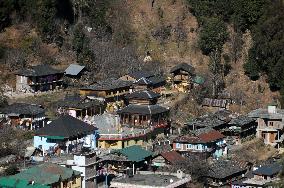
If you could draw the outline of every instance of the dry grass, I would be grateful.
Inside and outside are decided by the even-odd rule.
[[[244,143],[241,147],[235,150],[231,151],[232,152],[231,155],[233,156],[237,156],[240,160],[255,163],[260,161],[264,161],[268,159],[277,154],[277,150],[274,148],[270,146],[266,146],[261,139],[256,138],[254,139]]]

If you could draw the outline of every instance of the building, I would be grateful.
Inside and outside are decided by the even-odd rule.
[[[15,179],[8,177],[4,177],[0,178],[0,187],[3,188],[50,188],[50,186],[38,184],[37,183],[33,183],[29,181],[25,180],[21,180]]]
[[[81,188],[82,186],[81,181],[81,177],[80,172],[73,170],[69,168],[63,167],[59,165],[51,163],[43,163],[43,164],[30,168],[12,176],[9,176],[10,179],[13,179],[17,181],[27,181],[32,183],[50,187],[51,188],[67,188],[65,187],[74,188]]]
[[[135,82],[142,78],[146,78],[147,79],[155,76],[155,74],[151,72],[147,71],[135,71],[137,72],[133,72],[125,75],[119,78],[120,80],[129,81]]]
[[[99,100],[94,99],[94,100],[89,99],[86,97],[81,97],[78,95],[70,95],[72,96],[67,96],[62,100],[57,102],[57,110],[58,114],[68,114],[71,116],[78,118],[82,120],[84,119],[88,120],[91,117],[98,114],[102,114],[104,112],[105,108],[104,102]]]
[[[35,92],[39,91],[43,92],[45,91],[57,89],[62,87],[62,78],[64,74],[64,71],[57,70],[45,64],[41,64],[41,65],[34,66],[30,68],[23,69],[17,72],[16,75],[16,90],[18,91],[31,92]]]
[[[134,89],[135,91],[140,90],[152,90],[156,92],[160,93],[166,83],[166,79],[164,76],[155,74],[147,71],[138,71],[136,72],[130,73],[123,76],[118,79],[126,81],[132,81],[133,83]]]
[[[96,132],[97,128],[89,124],[68,115],[61,116],[44,127],[36,131],[34,138],[34,147],[42,149],[44,154],[51,153],[49,154],[60,153],[70,153],[74,150],[78,150],[78,148],[87,147],[92,148],[96,148],[96,144],[97,134]]]
[[[248,114],[249,118],[250,117],[258,119],[256,120],[258,125],[256,131],[256,137],[261,138],[263,139],[265,144],[270,145],[274,147],[279,147],[280,144],[283,143],[284,138],[283,131],[283,127],[284,111],[283,109],[279,109],[274,105],[269,105],[267,109],[258,109],[253,111]]]
[[[69,65],[65,71],[65,75],[70,78],[75,79],[80,79],[82,75],[83,75],[86,70],[85,66],[83,66],[75,64],[70,64],[72,65]]]
[[[231,185],[233,181],[237,181],[243,177],[247,170],[245,167],[241,165],[234,161],[228,160],[217,160],[210,165],[209,164],[209,169],[207,175],[206,174],[207,183],[208,184],[204,186],[213,187],[222,187],[229,186]]]
[[[224,139],[225,136],[216,130],[211,129],[209,130],[199,131],[199,132],[192,135],[186,135],[177,137],[173,142],[173,149],[180,152],[185,156],[187,155],[194,154],[204,158],[206,158],[212,155],[214,158],[218,158],[222,156],[224,154],[226,154],[227,150],[226,145]]]
[[[121,149],[129,146],[138,145],[143,145],[149,141],[147,140],[151,139],[151,136],[152,130],[150,127],[146,129],[130,127],[128,126],[123,126],[121,125],[119,116],[107,113],[104,114],[95,116],[93,118],[94,125],[98,128],[99,135],[98,142],[98,146],[99,148],[108,149]]]
[[[231,121],[232,117],[232,112],[228,110],[222,109],[224,110],[220,110],[214,113],[207,114],[193,119],[184,124],[187,126],[183,129],[187,132],[204,128],[212,128],[218,131],[222,131],[221,130],[226,128],[230,125],[227,124]]]
[[[100,82],[98,82],[92,85],[84,87],[80,89],[80,95],[83,96],[87,96],[96,99],[104,100],[107,104],[106,110],[111,112],[115,111],[120,108],[124,106],[123,99],[125,95],[130,93],[131,91],[132,93],[132,86],[133,82],[131,81],[125,81],[117,79],[111,78]]]
[[[255,135],[256,133],[257,124],[254,118],[247,117],[247,116],[242,115],[235,118],[232,118],[230,122],[228,123],[228,127],[221,130],[222,134],[223,134],[228,137],[233,137],[235,140],[236,144],[237,144],[241,143],[241,139],[245,138],[249,136]]]
[[[184,63],[182,63],[175,66],[170,70],[171,76],[171,80],[173,87],[179,91],[184,92],[185,92],[192,88],[193,86],[193,82],[192,82],[195,75],[195,70],[190,64]]]
[[[149,128],[151,126],[156,128],[160,127],[164,128],[168,126],[168,121],[167,123],[169,109],[168,109],[157,104],[157,101],[160,95],[152,91],[144,90],[146,91],[137,91],[128,95],[127,97],[128,101],[128,105],[117,112],[119,115],[121,120],[121,124],[124,125],[129,125],[135,127]]]
[[[114,150],[113,150],[108,154],[102,156],[101,155],[99,160],[98,161],[99,165],[98,170],[98,174],[107,175],[113,174],[114,175],[133,174],[138,170],[147,170],[149,164],[152,157],[152,152],[144,149],[140,146],[134,145],[122,149]]]
[[[97,174],[97,170],[96,166],[97,158],[96,152],[92,151],[86,151],[84,152],[78,152],[74,153],[73,158],[73,160],[67,160],[65,164],[66,167],[72,168],[72,169],[81,173],[82,181],[82,188],[86,188],[93,187],[97,184],[96,176]]]
[[[232,100],[230,99],[220,99],[208,98],[204,98],[202,104],[203,108],[204,106],[209,107],[214,107],[220,109],[228,109],[230,104],[232,103]]]
[[[41,106],[35,104],[19,103],[14,103],[12,104],[7,106],[1,109],[0,110],[0,114],[5,117],[9,119],[9,124],[14,127],[19,127],[23,129],[29,130],[33,130],[38,129],[45,126],[46,122],[45,111]]]
[[[136,175],[126,178],[122,177],[113,179],[110,186],[112,188],[164,188],[184,188],[188,187],[188,182],[189,184],[191,180],[190,176],[188,176],[178,171],[179,172],[175,174],[167,173],[163,173],[141,172],[138,174],[134,174]]]
[[[245,179],[247,180],[233,182],[232,185],[233,188],[242,188],[261,187],[267,187],[271,186],[272,188],[272,183],[280,181],[280,179],[278,176],[280,172],[281,174],[282,169],[282,165],[275,162],[274,163],[254,168],[254,169],[252,172],[252,177]]]
[[[164,152],[159,154],[155,157],[152,160],[152,165],[158,167],[162,167],[169,166],[169,167],[173,165],[181,165],[186,163],[186,159],[180,155],[180,154],[173,150],[173,151]]]

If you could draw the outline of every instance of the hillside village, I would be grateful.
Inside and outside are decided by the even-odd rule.
[[[2,119],[1,124],[2,128],[7,126],[15,128],[19,131],[31,132],[31,143],[19,143],[23,152],[17,155],[11,154],[1,158],[3,172],[15,165],[17,173],[0,179],[0,185],[8,188],[10,183],[18,187],[22,184],[29,187],[37,186],[42,187],[102,187],[106,186],[115,187],[194,187],[201,183],[208,187],[225,186],[239,187],[262,186],[279,181],[278,175],[282,169],[281,156],[284,137],[283,130],[283,120],[284,112],[273,103],[262,109],[256,109],[243,116],[230,110],[230,105],[234,102],[229,98],[222,98],[216,99],[204,98],[201,104],[201,108],[210,108],[211,112],[188,120],[181,126],[169,114],[175,101],[167,102],[175,96],[189,94],[203,85],[206,78],[196,74],[195,69],[191,64],[181,63],[171,68],[167,74],[156,74],[142,70],[135,72],[131,72],[119,78],[111,78],[73,89],[74,93],[66,93],[66,86],[61,80],[65,77],[71,77],[78,80],[87,70],[82,66],[72,64],[65,70],[58,70],[46,65],[39,65],[19,71],[15,75],[17,81],[15,93],[32,94],[36,97],[47,93],[51,95],[55,92],[65,92],[64,98],[57,101],[54,109],[57,118],[51,119],[45,113],[46,107],[30,103],[12,103],[0,109]],[[249,150],[245,147],[253,147],[258,144],[257,150],[266,150],[266,155],[249,156]],[[34,173],[43,173],[40,176]],[[243,152],[240,157],[238,152]]]
[[[165,0],[137,1],[47,0],[8,0],[0,4],[0,188],[178,188],[221,187],[225,188],[284,187],[284,124],[283,45],[284,5],[282,0],[268,1],[218,0],[214,1],[202,0]]]

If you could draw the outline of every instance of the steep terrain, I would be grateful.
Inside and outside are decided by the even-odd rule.
[[[131,45],[136,52],[138,58],[137,61],[143,59],[148,51],[155,62],[157,60],[165,70],[169,70],[170,67],[180,62],[185,62],[190,63],[196,68],[196,72],[210,80],[208,67],[209,61],[209,56],[203,55],[198,46],[198,40],[200,29],[196,18],[191,14],[188,2],[184,0],[155,0],[151,1],[147,0],[139,1],[125,0],[122,4],[113,3],[107,13],[107,21],[113,28],[112,38],[110,40],[124,36],[119,35],[127,30],[126,34],[131,35]],[[13,24],[0,33],[0,44],[7,49],[5,53],[6,60],[1,59],[1,77],[3,81],[14,87],[14,79],[13,72],[17,70],[16,66],[23,64],[28,65],[33,65],[41,63],[48,63],[58,68],[64,68],[72,63],[76,63],[76,54],[72,48],[72,40],[73,26],[70,27],[67,34],[62,34],[64,41],[63,45],[59,47],[56,43],[48,43],[40,36],[36,27],[32,24],[24,22]],[[244,42],[240,58],[235,63],[230,59],[231,70],[225,78],[226,90],[237,103],[231,106],[231,109],[241,113],[245,113],[254,108],[263,107],[274,99],[278,97],[278,93],[271,92],[264,76],[258,81],[251,81],[244,73],[243,65],[247,58],[248,51],[252,44],[250,33],[246,32],[242,37]],[[85,31],[93,45],[91,49],[99,48],[106,44],[111,47],[115,45],[108,45],[109,42],[95,40],[96,33],[96,29],[89,32]],[[230,35],[230,39],[225,43],[223,54],[229,54],[232,48],[232,38],[233,32],[228,25]],[[109,54],[102,54],[103,57],[95,57],[95,59],[108,59]],[[185,108],[190,114],[197,115],[196,109],[193,110]],[[180,104],[180,106],[189,106],[190,100],[185,103]],[[120,69],[125,69],[126,65],[118,65]],[[150,61],[148,66],[152,67]],[[108,71],[110,75],[113,70]],[[222,60],[224,63],[224,56]],[[23,58],[22,54],[25,54]]]

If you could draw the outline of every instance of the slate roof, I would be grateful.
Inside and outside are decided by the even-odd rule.
[[[118,79],[112,78],[107,79],[102,81],[100,81],[92,85],[81,88],[83,90],[92,90],[96,91],[97,90],[102,91],[109,90],[113,90],[121,88],[128,87],[132,86],[133,82],[131,81],[125,81]]]
[[[81,173],[77,171],[73,170],[69,168],[63,167],[59,165],[51,163],[43,163],[43,164],[30,168],[15,175],[11,176],[10,177],[10,178],[22,180],[33,181],[38,184],[47,185],[49,185],[58,182],[60,179],[65,180],[72,178],[75,174],[75,176],[80,176]]]
[[[154,73],[147,71],[137,71],[135,72],[129,73],[128,75],[133,78],[137,80],[143,77],[146,78],[148,78],[154,76]]]
[[[271,176],[276,175],[281,172],[282,168],[282,165],[277,163],[273,163],[273,164],[266,165],[258,168],[258,169],[253,171],[252,173],[256,175],[260,175]]]
[[[148,79],[151,83],[153,85],[162,84],[160,83],[165,83],[166,82],[166,78],[162,76],[154,75],[156,76],[149,77]]]
[[[65,72],[60,70],[55,69],[48,65],[44,64],[39,64],[41,65],[33,66],[30,68],[23,69],[19,71],[16,73],[17,75],[30,76],[44,76],[56,74],[63,73]]]
[[[129,105],[117,111],[118,114],[127,113],[132,114],[149,115],[157,114],[165,112],[169,111],[168,110],[168,109],[159,105],[143,105],[133,104],[129,104]]]
[[[267,108],[265,109],[258,109],[254,110],[249,113],[248,112],[248,117],[256,118],[260,118],[275,119],[284,119],[284,109],[278,109],[277,107],[276,112],[277,113],[268,113],[268,109]]]
[[[70,75],[75,76],[79,74],[85,67],[86,66],[81,66],[76,64],[73,64],[69,65],[69,66],[65,71],[66,75]]]
[[[210,165],[209,169],[208,174],[207,176],[211,178],[220,179],[225,179],[231,176],[235,176],[238,174],[243,173],[247,170],[244,168],[243,168],[236,163],[236,162],[229,160],[218,160],[216,161]]]
[[[15,179],[10,177],[4,177],[0,178],[0,187],[3,188],[50,188],[50,186],[38,184],[37,183],[33,184],[30,183],[30,181],[24,180]]]
[[[152,99],[159,98],[161,95],[152,91],[153,90],[145,90],[143,91],[138,91],[131,93],[127,95],[126,96],[127,99]]]
[[[92,133],[97,129],[95,127],[75,118],[69,115],[64,115],[62,116],[61,116],[57,119],[53,121],[49,124],[42,128],[36,131],[36,135],[41,136],[58,136],[66,138],[75,137]]]
[[[171,151],[162,153],[161,152],[161,156],[166,159],[166,160],[172,164],[184,163],[186,160],[185,158],[180,155],[180,154],[175,151]]]
[[[112,151],[111,153],[114,153],[126,156],[128,160],[135,162],[140,162],[144,160],[148,157],[152,156],[153,153],[150,151],[143,149],[141,146],[135,145],[121,149]]]
[[[243,126],[256,121],[256,120],[257,119],[246,116],[242,115],[240,116],[239,116],[235,118],[234,118],[228,123],[231,125],[239,126]]]
[[[85,101],[85,98],[82,98],[78,95],[75,95],[71,96],[67,96],[62,100],[57,102],[57,106],[60,107],[74,108],[79,109],[83,109],[91,107],[100,106],[104,105],[103,104],[103,102],[98,100],[93,100]]]
[[[133,82],[138,85],[151,85],[152,83],[150,80],[144,77],[139,78],[137,81]]]
[[[180,63],[182,64],[179,64],[173,67],[170,71],[170,73],[173,73],[177,71],[182,70],[187,72],[193,75],[194,75],[195,70],[193,66],[189,64],[185,63]]]
[[[175,139],[176,142],[193,143],[209,143],[217,141],[225,137],[222,133],[213,129],[214,130],[206,131],[208,132],[203,132],[199,134],[193,135],[188,135],[180,136]]]
[[[14,115],[18,116],[19,115],[36,115],[41,114],[45,112],[45,110],[38,105],[34,104],[20,103],[14,103],[12,104],[7,106],[1,109],[0,108],[0,112],[5,113],[5,114],[13,116]]]
[[[219,110],[213,114],[209,114],[193,119],[186,123],[185,124],[189,126],[193,126],[205,127],[209,127],[213,128],[227,123],[230,122],[231,118],[231,114],[232,112],[228,110]]]

